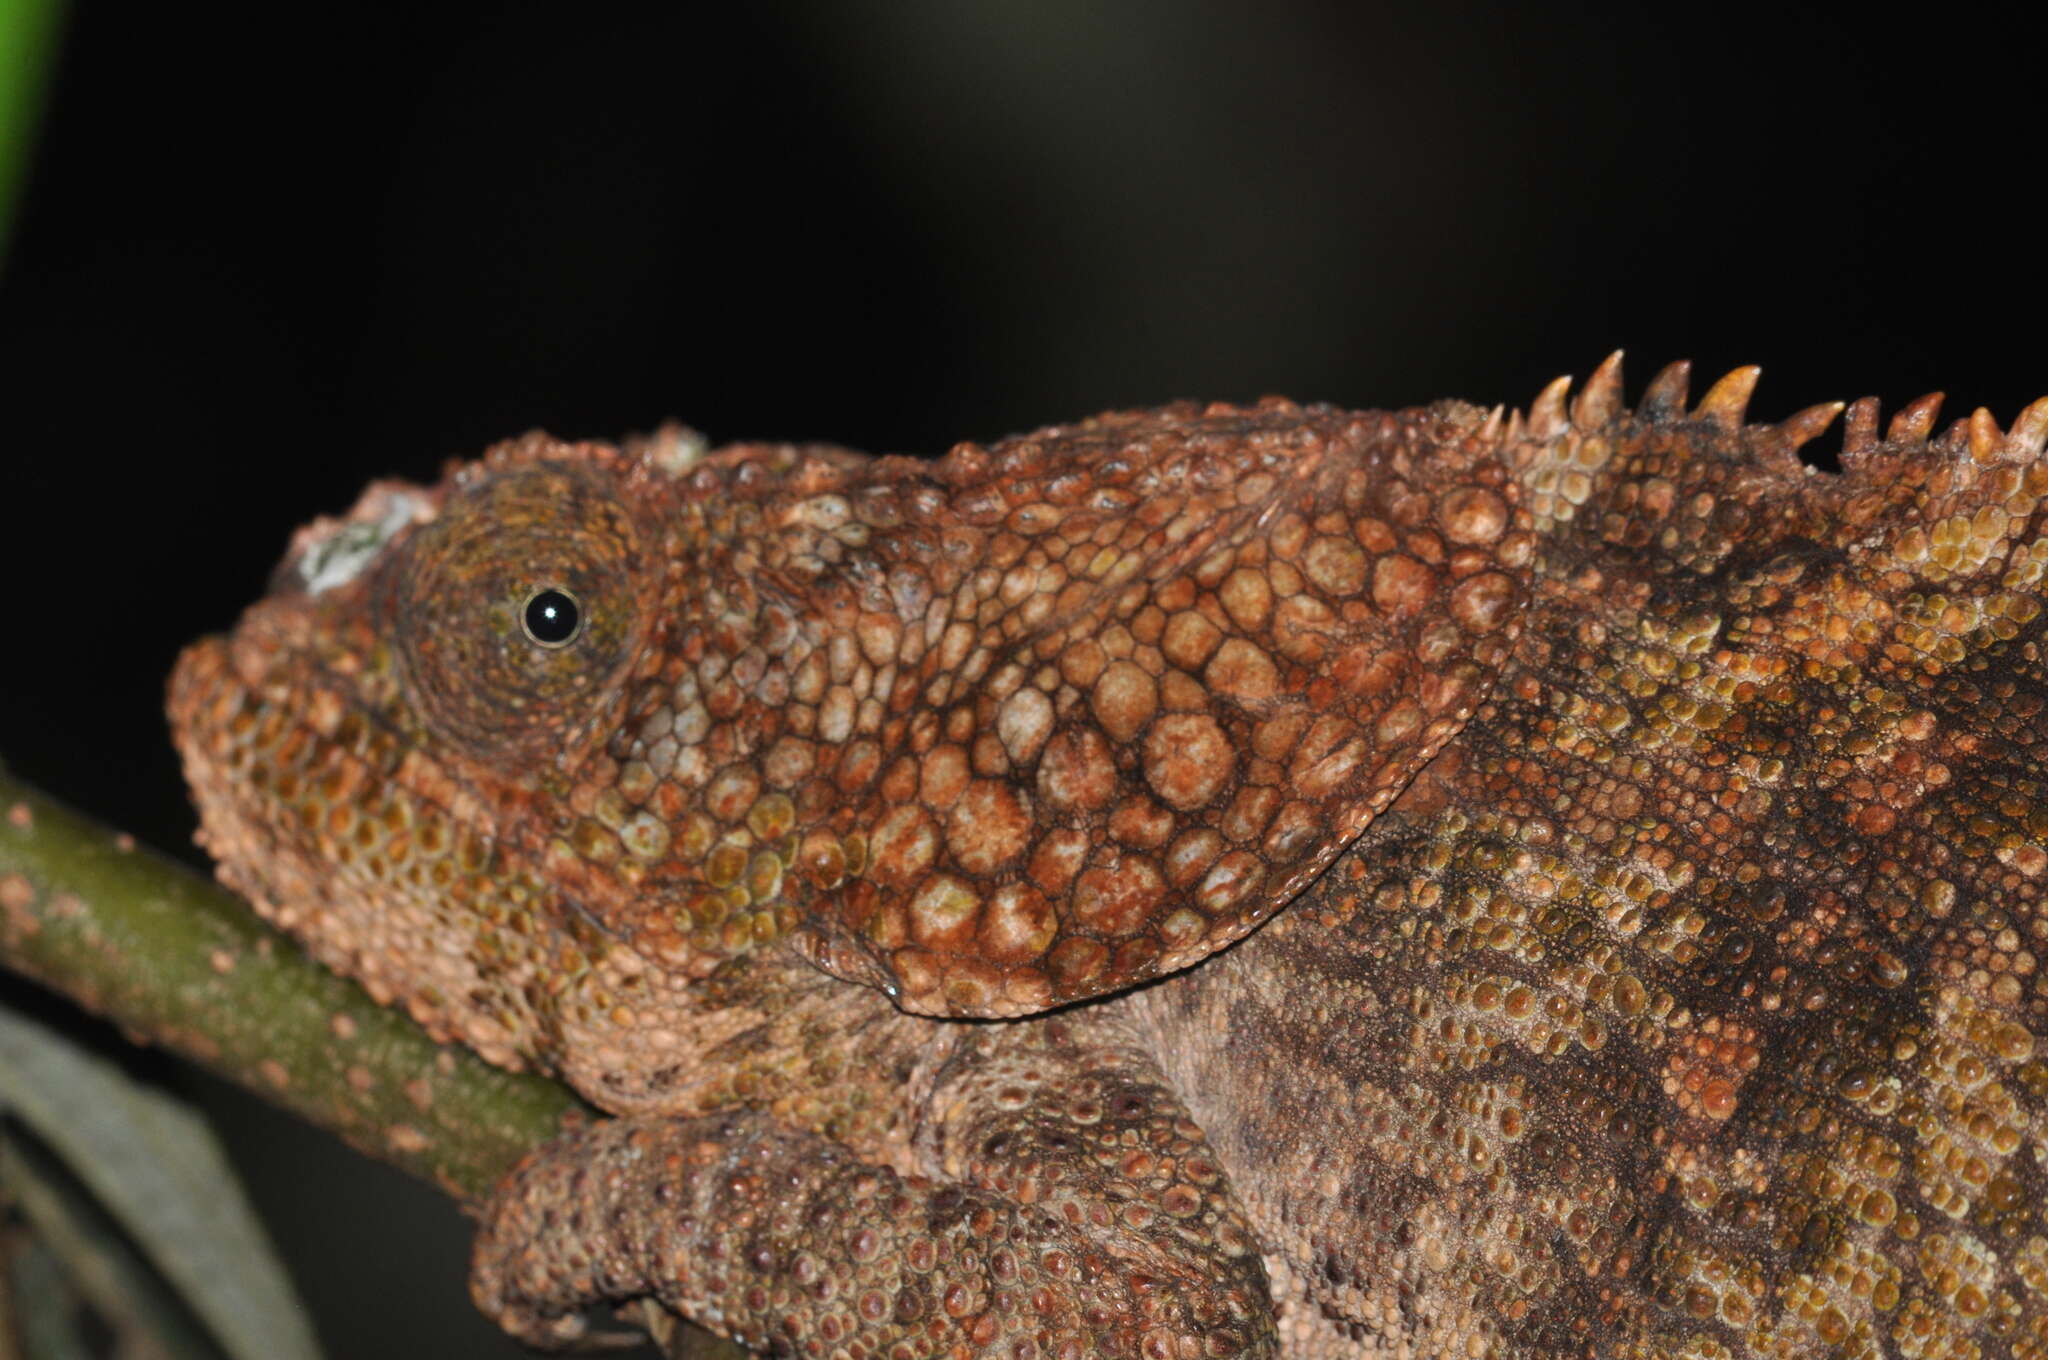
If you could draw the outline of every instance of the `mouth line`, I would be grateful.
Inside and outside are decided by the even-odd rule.
[[[172,674],[170,704],[173,734],[201,821],[202,839],[232,889],[251,899],[260,914],[309,944],[321,944],[305,923],[318,919],[353,921],[349,945],[315,951],[339,971],[365,980],[380,968],[362,966],[378,948],[379,920],[432,916],[430,904],[446,887],[442,874],[481,875],[521,852],[498,837],[492,821],[464,784],[448,775],[446,792],[395,775],[413,750],[368,708],[346,701],[347,680],[314,663],[269,673],[253,684],[235,663],[233,638],[216,634],[195,642],[181,654]],[[314,718],[315,694],[331,696],[340,707],[332,723]]]
[[[491,974],[489,885],[505,877],[498,846],[421,790],[405,784],[387,796],[373,755],[321,735],[301,716],[285,718],[269,742],[258,743],[256,726],[237,736],[231,723],[212,723],[205,706],[237,702],[222,690],[207,689],[202,657],[186,683],[203,687],[182,697],[199,710],[177,733],[186,771],[202,819],[202,842],[216,860],[218,876],[262,917],[329,968],[363,986],[380,1004],[401,1006],[439,1041],[462,1041],[504,1067],[551,1066],[557,1020],[544,1004]],[[274,773],[259,782],[251,769],[267,763]],[[296,741],[309,745],[292,757],[280,758]]]
[[[504,832],[501,811],[462,774],[428,752],[359,695],[354,677],[325,663],[308,647],[263,654],[264,664],[254,679],[237,657],[243,638],[212,634],[187,647],[173,670],[169,708],[172,728],[203,822],[234,822],[238,829],[212,848],[217,858],[238,860],[238,871],[260,882],[261,846],[328,869],[333,877],[314,909],[336,906],[336,886],[349,898],[373,899],[381,892],[432,892],[425,884],[406,887],[394,865],[390,876],[370,866],[398,836],[415,843],[428,822],[439,824],[438,840],[479,861],[500,860],[510,866],[531,866],[539,847],[531,837]],[[349,843],[362,819],[383,817],[364,801],[383,809],[402,802],[411,808],[402,826],[390,825],[375,845]],[[332,820],[341,806],[353,808],[348,829],[338,829]],[[295,904],[272,895],[275,904],[290,911]],[[597,917],[575,904],[595,925]]]

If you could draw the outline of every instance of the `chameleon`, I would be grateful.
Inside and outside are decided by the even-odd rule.
[[[1663,368],[1629,407],[1618,355],[1517,410],[1452,402],[1386,413],[1268,400],[1106,414],[924,459],[773,442],[712,448],[680,426],[614,445],[529,435],[452,466],[437,486],[376,482],[349,513],[306,526],[234,633],[190,646],[170,680],[170,719],[220,877],[322,961],[492,1062],[554,1073],[610,1115],[535,1152],[497,1191],[478,1232],[471,1292],[490,1317],[532,1344],[573,1343],[597,1304],[646,1298],[757,1351],[799,1356],[2048,1357],[2048,655],[2048,398],[2003,429],[1982,409],[1937,433],[1938,394],[1881,417],[1873,398],[1750,423],[1756,368],[1735,369],[1694,401],[1685,363]],[[1798,451],[1840,419],[1840,472],[1818,471]]]

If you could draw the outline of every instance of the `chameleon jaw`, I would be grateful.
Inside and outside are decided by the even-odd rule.
[[[437,799],[415,785],[422,771],[394,736],[348,708],[332,688],[314,689],[292,656],[277,657],[251,682],[257,644],[241,636],[206,638],[183,651],[172,674],[168,699],[174,735],[202,821],[196,838],[215,859],[221,880],[333,970],[355,979],[381,1004],[401,1004],[438,1040],[460,1039],[494,1063],[519,1069],[547,1050],[552,1019],[537,1013],[507,976],[488,975],[478,943],[484,914],[509,893],[505,856],[479,827],[481,811],[448,789]],[[409,782],[394,779],[400,763],[408,763]]]

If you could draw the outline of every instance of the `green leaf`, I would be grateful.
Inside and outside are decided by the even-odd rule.
[[[127,1360],[222,1360],[224,1355],[88,1189],[41,1144],[16,1125],[0,1125],[0,1184],[28,1229],[12,1280],[23,1360],[58,1360],[69,1355],[64,1341],[118,1355]],[[111,1340],[89,1339],[88,1319]]]
[[[234,1360],[317,1360],[319,1353],[306,1316],[222,1149],[202,1119],[172,1096],[132,1080],[119,1067],[22,1016],[0,1011],[0,1106],[33,1130],[98,1198]]]
[[[61,6],[56,0],[0,0],[0,242],[4,242],[15,198],[26,167],[54,43]]]

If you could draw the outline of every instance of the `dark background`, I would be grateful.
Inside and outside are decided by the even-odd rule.
[[[164,6],[79,6],[71,16],[0,294],[0,750],[18,773],[163,847],[186,850],[192,821],[159,717],[161,681],[182,641],[232,623],[299,522],[344,508],[371,475],[431,476],[442,460],[531,427],[604,436],[679,416],[718,438],[786,436],[921,453],[1111,406],[1276,392],[1355,405],[1406,405],[1448,395],[1525,402],[1544,381],[1628,345],[1636,387],[1665,359],[1764,364],[1760,416],[1872,392],[1892,407],[1932,387],[2007,419],[2048,386],[2042,308],[2040,31],[1982,24],[1955,5],[1851,22],[1803,8],[1517,7],[1181,3],[1112,5],[900,0],[821,7],[323,10],[330,27]],[[211,1095],[335,1356],[493,1354],[462,1287],[465,1228],[447,1207],[274,1114]]]

